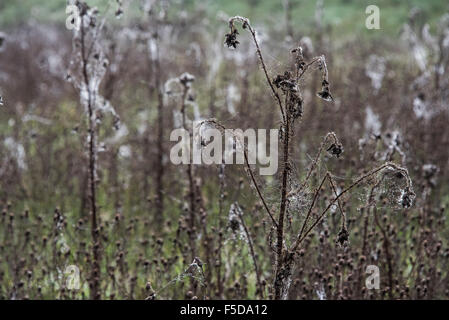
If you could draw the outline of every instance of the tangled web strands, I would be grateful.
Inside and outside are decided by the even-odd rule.
[[[273,224],[277,227],[277,223],[270,209],[269,208],[261,189],[256,179],[255,173],[253,171],[248,161],[248,157],[247,150],[244,144],[241,140],[239,136],[233,134],[235,140],[239,147],[243,152],[244,156],[244,160],[249,177],[250,178],[263,205],[265,209]],[[226,130],[226,127],[224,126],[215,119],[207,119],[198,123],[198,127],[201,129],[202,126],[205,125],[213,126],[221,130]]]
[[[93,108],[92,119],[94,125],[102,123],[104,113],[110,113],[113,118],[114,129],[119,129],[120,123],[120,118],[113,107],[110,102],[100,95],[99,88],[109,66],[109,62],[105,55],[102,42],[99,36],[104,24],[104,19],[100,24],[98,21],[98,11],[94,8],[85,8],[83,7],[81,11],[81,26],[80,30],[74,29],[73,46],[73,52],[69,70],[66,76],[66,80],[74,85],[79,91],[81,104],[86,114],[89,113],[89,106]],[[81,64],[82,68],[78,68]]]
[[[302,232],[301,231],[293,248],[295,252],[299,245],[313,229],[322,219],[325,215],[338,200],[345,194],[357,186],[371,178],[375,175],[379,174],[387,170],[393,170],[403,175],[406,181],[404,189],[402,190],[400,198],[398,200],[403,208],[408,208],[412,205],[413,201],[416,196],[413,190],[412,182],[407,169],[399,166],[391,162],[387,162],[363,175],[358,178],[349,186],[342,191],[337,195],[335,197],[322,212],[312,225],[306,231],[303,236],[301,236]]]

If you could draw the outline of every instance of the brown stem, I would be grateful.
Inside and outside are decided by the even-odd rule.
[[[366,256],[365,250],[366,252],[367,240],[367,232],[368,228],[370,211],[371,207],[371,203],[373,202],[374,198],[374,192],[375,190],[380,184],[383,180],[385,176],[385,174],[371,189],[368,197],[366,206],[367,212],[365,216],[364,222],[363,237],[362,254]]]
[[[283,158],[284,166],[282,175],[282,179],[281,200],[277,231],[277,262],[275,278],[275,299],[277,300],[281,299],[283,281],[279,281],[280,273],[282,269],[283,265],[283,252],[284,230],[284,219],[287,203],[287,183],[289,171],[289,139],[290,123],[289,114],[287,113],[285,124],[284,149],[284,153]]]
[[[222,163],[219,168],[219,179],[220,183],[219,198],[218,233],[218,262],[216,267],[217,277],[216,279],[217,283],[218,297],[222,299],[223,289],[223,283],[221,273],[222,259],[221,254],[222,256],[223,238],[223,220],[221,219],[223,211],[224,201],[225,179],[225,165],[226,164]]]
[[[83,19],[81,19],[81,48],[82,70],[84,84],[88,92],[88,100],[87,104],[88,112],[88,120],[89,128],[88,126],[89,144],[89,185],[90,193],[91,215],[91,233],[93,242],[92,247],[93,259],[92,263],[91,280],[92,287],[91,294],[91,299],[100,299],[99,285],[100,283],[100,271],[99,262],[100,258],[99,249],[100,244],[99,241],[99,232],[97,224],[96,186],[95,169],[96,171],[95,127],[93,117],[92,95],[89,84],[90,79],[87,72],[88,58],[85,51],[85,32]]]
[[[244,152],[245,163],[249,172],[251,179],[261,200],[267,213],[271,219],[273,223],[277,228],[278,226],[278,224],[271,213],[265,200],[263,196],[256,180],[253,172],[249,164],[247,152],[245,149]]]
[[[164,108],[163,97],[160,86],[161,76],[160,56],[159,49],[159,35],[157,34],[156,48],[157,56],[155,62],[155,77],[158,101],[157,112],[158,129],[157,136],[157,159],[156,182],[156,220],[160,226],[162,226],[164,205],[164,182],[164,173],[165,173],[163,161],[164,151],[164,147],[163,143],[164,139],[164,121],[163,112]]]
[[[189,199],[190,203],[189,214],[189,238],[191,251],[191,255],[192,261],[196,258],[196,252],[195,239],[196,237],[194,232],[195,226],[196,200],[193,167],[189,160],[186,171],[188,177],[189,183]],[[186,121],[185,106],[186,108],[185,100],[187,96],[188,91],[188,87],[184,86],[182,97],[182,103],[181,107],[182,119],[183,128],[189,131],[190,137],[191,135],[190,130],[188,130],[186,125]]]
[[[306,217],[302,225],[302,227],[299,233],[298,238],[299,239],[301,239],[301,235],[302,235],[312,211],[313,208],[320,192],[329,174],[330,173],[326,173],[326,174],[323,178],[319,186],[316,190],[311,204],[306,215]]]

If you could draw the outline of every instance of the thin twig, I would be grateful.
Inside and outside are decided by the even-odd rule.
[[[256,37],[256,33],[250,24],[249,19],[244,17],[236,16],[229,19],[229,22],[232,27],[235,20],[239,21],[243,24],[244,28],[248,28],[251,34],[256,47],[257,55],[261,63],[264,74],[274,96],[279,106],[282,115],[282,119],[285,121],[286,119],[284,109],[279,95],[275,89],[269,75],[263,58],[259,44]]]

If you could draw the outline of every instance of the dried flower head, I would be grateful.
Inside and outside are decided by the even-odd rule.
[[[337,236],[336,244],[337,242],[340,246],[345,247],[349,244],[349,233],[345,227],[342,227],[339,232]]]
[[[235,205],[233,204],[232,204],[229,212],[229,216],[228,220],[229,222],[229,226],[234,233],[240,230],[240,222],[237,214]]]
[[[343,149],[344,150],[342,145],[338,143],[332,143],[330,147],[327,150],[330,154],[336,156],[338,158],[343,153]]]
[[[290,95],[289,103],[289,107],[288,111],[294,119],[296,119],[303,116],[303,101],[302,97],[298,94],[294,92],[293,91]]]
[[[239,34],[238,30],[236,28],[232,27],[230,32],[225,35],[225,43],[228,47],[229,48],[234,47],[232,48],[236,49],[239,42],[237,39],[237,35]]]
[[[191,264],[189,266],[185,271],[184,274],[189,275],[194,275],[198,272],[200,272],[201,274],[202,270],[203,262],[197,257],[195,257]]]
[[[188,88],[189,88],[191,84],[195,79],[195,77],[189,73],[185,72],[179,78],[179,82],[184,86]]]
[[[243,216],[243,212],[241,208],[237,202],[236,202],[232,204],[229,211],[228,218],[229,227],[231,230],[233,234],[233,238],[242,240],[246,241],[248,240],[244,229],[242,217]]]
[[[318,59],[318,67],[322,74],[322,86],[321,91],[317,93],[317,96],[328,102],[334,101],[334,100],[330,92],[328,77],[328,71],[326,61],[324,56],[320,56]]]
[[[235,21],[238,21],[242,23],[242,27],[243,29],[247,29],[248,28],[251,33],[255,36],[254,30],[251,27],[247,18],[239,16],[234,16],[229,19],[229,24],[230,32],[225,35],[225,43],[228,47],[229,48],[233,47],[235,49],[239,43],[238,39],[237,41],[237,36],[239,33],[234,24]]]
[[[202,261],[199,257],[195,257],[194,259],[194,263],[196,263],[201,269],[204,264]]]
[[[317,94],[317,96],[326,101],[330,102],[334,101],[334,100],[330,92],[328,80],[323,80],[322,83],[322,89]]]
[[[408,187],[406,187],[401,193],[401,195],[399,201],[402,207],[405,208],[409,208],[412,206],[414,198],[416,197],[415,193]]]
[[[286,82],[290,82],[291,80],[291,74],[289,71],[285,71],[284,74],[285,75],[278,75],[273,79],[273,83],[277,88],[281,88],[284,89],[283,86]]]

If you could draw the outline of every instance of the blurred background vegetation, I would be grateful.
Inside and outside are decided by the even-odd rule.
[[[323,20],[323,25],[330,25],[340,38],[360,33],[373,36],[396,36],[402,24],[406,21],[411,8],[419,8],[422,13],[422,18],[434,28],[436,22],[443,12],[447,11],[449,5],[446,1],[438,0],[378,0],[374,1],[368,0],[333,0],[324,2],[325,8]],[[250,0],[246,1],[234,0],[177,0],[172,3],[178,3],[185,11],[204,10],[211,16],[215,16],[218,12],[222,11],[230,16],[239,15],[245,16],[256,23],[265,24],[281,27],[285,16],[284,7],[284,1],[262,0]],[[0,27],[10,27],[19,25],[31,19],[41,22],[50,23],[64,23],[66,17],[65,10],[66,0],[3,0],[0,4]],[[316,2],[308,0],[290,0],[290,13],[292,17],[293,26],[307,32],[311,31],[315,17]],[[365,28],[365,8],[369,5],[377,5],[381,10],[381,32],[371,32]],[[138,13],[139,1],[132,1],[126,18],[130,21],[142,18]],[[109,0],[91,0],[86,2],[92,6],[97,6],[100,10],[108,6]]]

